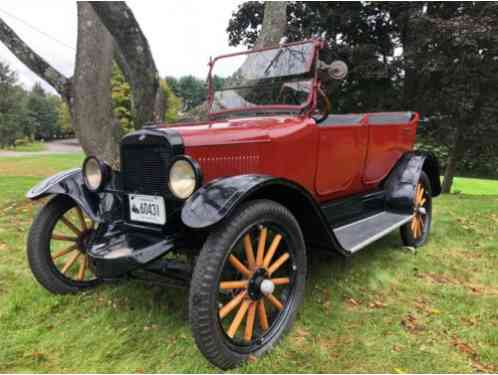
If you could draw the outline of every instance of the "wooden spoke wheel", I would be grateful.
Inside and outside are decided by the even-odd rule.
[[[292,267],[292,259],[283,235],[277,228],[263,224],[248,231],[230,253],[224,266],[219,284],[219,319],[225,333],[237,345],[249,344],[258,340],[268,332],[271,326],[283,314],[292,285],[291,281],[294,277]]]
[[[430,229],[432,218],[432,202],[431,197],[432,195],[430,182],[425,172],[422,172],[419,180],[416,186],[413,204],[413,217],[411,221],[401,228],[402,239],[405,245],[410,246],[421,246],[427,239]]]
[[[291,213],[282,206],[270,201],[256,201],[248,204],[232,216],[226,224],[221,226],[209,236],[199,256],[194,271],[190,294],[190,318],[195,339],[200,350],[212,363],[221,368],[232,368],[251,355],[261,355],[274,345],[292,323],[303,297],[306,271],[305,247],[300,228]]]
[[[56,196],[42,208],[33,223],[28,240],[28,258],[30,266],[36,279],[46,288],[55,293],[70,293],[96,285],[98,280],[93,272],[87,253],[96,229],[93,221],[87,217],[78,205],[71,199],[65,196]]]

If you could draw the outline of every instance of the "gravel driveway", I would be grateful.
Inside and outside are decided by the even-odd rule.
[[[65,139],[63,140],[59,140],[51,141],[46,143],[46,148],[44,151],[32,152],[26,152],[10,151],[0,150],[0,157],[15,157],[24,156],[47,155],[67,153],[77,153],[82,151],[82,150],[77,139]]]

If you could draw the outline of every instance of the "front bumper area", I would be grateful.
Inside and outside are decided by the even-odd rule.
[[[107,233],[101,238],[97,239],[87,251],[92,266],[96,276],[102,279],[114,279],[122,277],[132,271],[146,267],[150,263],[167,254],[175,249],[180,247],[183,242],[181,236],[177,235],[162,235],[162,236],[139,232],[118,230],[114,230]]]

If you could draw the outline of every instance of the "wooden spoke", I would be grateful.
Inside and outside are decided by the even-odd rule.
[[[51,239],[55,240],[62,241],[76,242],[78,239],[79,238],[67,236],[53,233],[51,237]]]
[[[61,273],[65,274],[69,269],[75,262],[79,257],[81,254],[81,252],[78,252],[68,260],[65,264],[61,271]]]
[[[245,291],[241,292],[228,303],[222,307],[219,311],[219,315],[220,319],[222,319],[228,315],[233,309],[239,305],[247,294],[247,293],[248,292]]]
[[[55,259],[70,253],[78,249],[78,245],[76,244],[75,244],[69,247],[58,252],[52,256],[52,259]]]
[[[259,267],[261,267],[263,263],[265,248],[266,240],[268,231],[266,227],[263,227],[260,232],[260,234],[257,252],[256,265]]]
[[[260,328],[264,331],[266,331],[269,327],[269,325],[265,307],[264,300],[262,299],[257,302],[258,306],[257,306],[259,322]]]
[[[78,206],[76,206],[76,210],[82,227],[83,231],[87,231],[88,229],[86,221],[84,217],[84,215],[80,207]]]
[[[244,237],[244,248],[247,261],[250,269],[253,270],[256,268],[256,262],[253,248],[251,238],[249,233],[247,233]]]
[[[225,281],[220,283],[220,289],[226,289],[224,290],[233,289],[240,289],[247,288],[248,280],[242,280],[238,281]]]
[[[274,285],[286,285],[290,283],[290,279],[288,277],[285,277],[281,278],[275,278],[271,279]]]
[[[60,219],[70,230],[78,236],[82,235],[81,234],[80,228],[79,230],[73,223],[63,216]]]
[[[282,310],[284,306],[283,305],[273,294],[268,294],[270,295],[265,296],[278,310]]]
[[[250,270],[243,264],[233,255],[230,255],[228,259],[231,265],[241,273],[247,277],[251,277],[252,274]]]
[[[276,271],[288,260],[290,256],[288,252],[286,252],[275,261],[268,269],[268,271],[269,275],[273,274]]]
[[[421,198],[423,199],[419,202],[419,206],[424,206],[426,202],[426,198]]]
[[[423,198],[425,193],[425,190],[422,186],[420,189],[420,194],[418,202],[419,202],[420,205],[420,201],[421,202]]]
[[[278,234],[277,234],[274,238],[263,261],[263,267],[267,268],[269,265],[277,249],[282,238],[282,235]]]
[[[416,218],[415,220],[416,216],[413,216],[412,220],[411,221],[411,225],[410,227],[413,234],[415,232]]]
[[[234,337],[248,309],[251,302],[250,300],[245,300],[242,304],[238,311],[227,332],[227,335],[232,338]]]
[[[417,215],[417,219],[419,223],[419,226],[420,234],[422,234],[424,227],[424,221],[421,216],[422,215]]]
[[[244,340],[248,342],[252,339],[254,324],[256,313],[256,306],[257,302],[252,302],[249,307],[245,329]]]
[[[416,190],[414,200],[415,204],[417,204],[418,200],[419,192],[420,188],[420,184],[417,184],[416,186]]]
[[[78,274],[78,280],[81,281],[83,280],[85,275],[88,263],[88,257],[86,254],[83,259],[80,259],[80,266]]]

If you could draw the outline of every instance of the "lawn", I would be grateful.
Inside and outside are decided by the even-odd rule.
[[[456,179],[456,187],[461,193],[443,196],[434,201],[433,232],[429,243],[415,252],[401,247],[398,232],[394,233],[364,250],[347,262],[338,257],[318,254],[314,257],[311,276],[308,281],[305,302],[294,328],[271,354],[245,365],[239,372],[407,372],[498,372],[498,181]],[[2,337],[0,348],[0,372],[216,372],[197,351],[191,335],[187,318],[187,291],[151,287],[137,281],[105,285],[92,292],[71,296],[53,296],[40,287],[31,276],[25,256],[25,239],[32,218],[38,207],[24,200],[24,193],[43,176],[78,165],[83,155],[57,155],[25,158],[0,159],[0,330]]]

